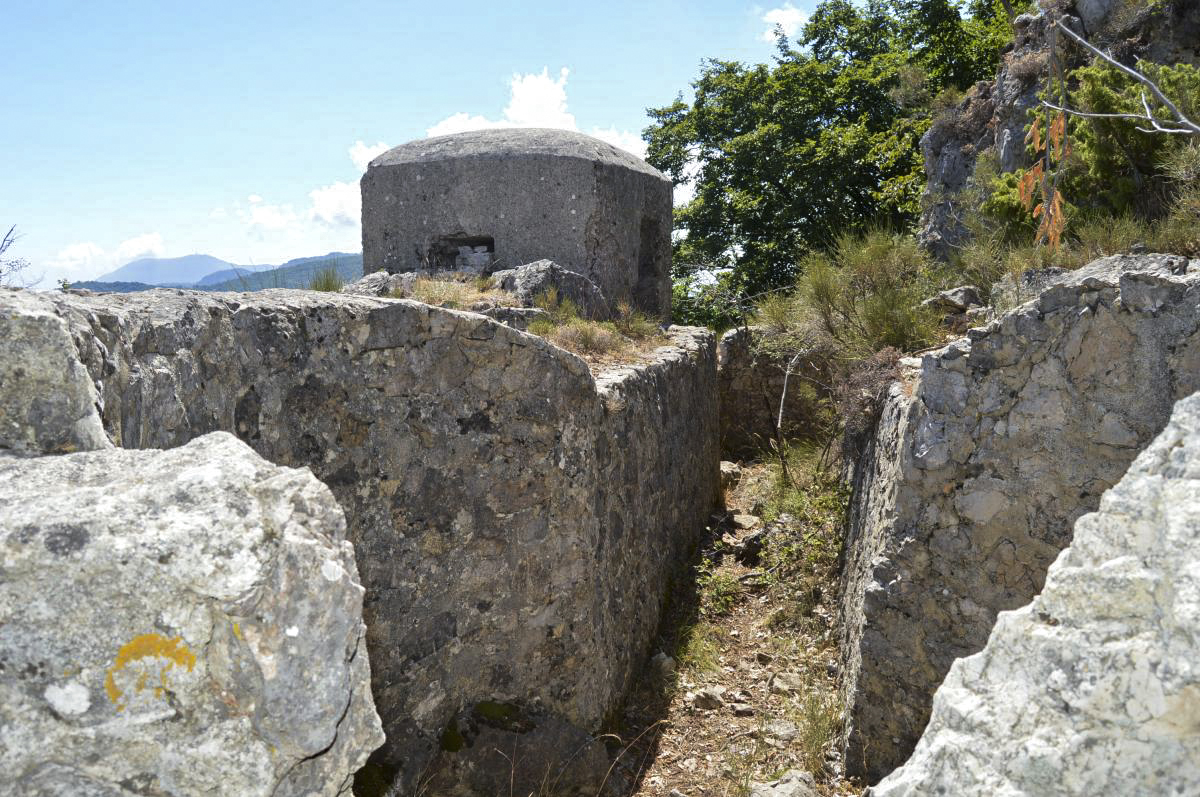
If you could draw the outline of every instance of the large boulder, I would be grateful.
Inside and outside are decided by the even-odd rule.
[[[1168,426],[1101,500],[1099,511],[1077,521],[1073,542],[1050,567],[1042,594],[1021,609],[1001,614],[984,651],[955,663],[935,696],[931,720],[911,759],[870,792],[875,797],[916,797],[920,795],[1175,795],[1200,793],[1200,562],[1200,394],[1179,401]]]
[[[492,279],[497,288],[513,293],[524,307],[533,307],[541,297],[551,292],[560,300],[566,299],[574,303],[585,317],[595,319],[606,319],[612,317],[612,309],[601,290],[594,282],[581,274],[568,270],[549,260],[540,260],[512,269],[492,273]]]
[[[1103,492],[1118,481],[1134,458],[1166,424],[1175,401],[1200,389],[1200,261],[1165,255],[1109,257],[1058,277],[1040,296],[952,344],[908,362],[906,379],[892,387],[870,446],[856,468],[841,602],[848,769],[876,781],[906,760],[928,719],[932,695],[955,659],[980,651],[999,612],[1023,606],[1041,589],[1048,566],[1070,541],[1075,520],[1096,507]]]
[[[168,451],[107,450],[37,458],[0,457],[0,785],[0,793],[27,795],[336,795],[349,793],[350,778],[384,738],[371,698],[362,613],[363,593],[341,511],[329,491],[307,471],[272,466],[228,433],[214,433]]]

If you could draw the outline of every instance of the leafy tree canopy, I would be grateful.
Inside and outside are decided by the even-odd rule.
[[[995,74],[1000,48],[1010,35],[1001,0],[826,0],[819,5],[795,43],[780,35],[772,64],[749,65],[713,59],[704,61],[689,105],[681,96],[672,104],[648,110],[654,121],[644,132],[650,162],[678,183],[694,176],[695,198],[676,212],[677,238],[675,258],[680,279],[699,268],[731,268],[724,287],[746,296],[792,283],[805,253],[830,246],[839,235],[875,225],[900,227],[915,218],[924,180],[919,139],[928,128],[937,102]]]

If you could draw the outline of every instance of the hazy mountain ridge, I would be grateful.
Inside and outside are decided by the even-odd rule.
[[[319,271],[333,268],[344,281],[352,281],[362,276],[362,255],[358,253],[331,252],[325,255],[296,258],[279,265],[238,266],[208,255],[190,255],[178,258],[144,258],[125,265],[96,279],[72,283],[72,287],[100,292],[122,293],[162,288],[176,288],[215,291],[255,291],[270,288],[307,288]],[[220,267],[195,276],[195,269],[215,265]],[[182,273],[189,273],[188,278],[178,278]]]

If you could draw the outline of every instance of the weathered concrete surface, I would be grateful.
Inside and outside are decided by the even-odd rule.
[[[760,344],[768,331],[758,327],[730,329],[721,338],[717,349],[721,447],[722,457],[738,460],[752,459],[761,455],[774,438],[781,400],[784,396],[784,383],[789,364],[788,359],[764,349]],[[783,431],[785,436],[801,435],[813,421],[812,382],[806,381],[814,375],[806,362],[793,364],[793,372],[789,378],[783,416]]]
[[[361,608],[363,596],[343,516],[329,491],[308,472],[271,465],[229,434],[216,432],[169,451],[105,450],[54,457],[0,458],[0,793],[15,795],[348,795],[352,776],[384,738],[371,699]]]
[[[610,302],[627,301],[648,315],[669,316],[672,203],[670,181],[637,157],[589,136],[563,130],[511,129],[472,132],[413,141],[374,158],[361,180],[364,273],[375,271],[510,269],[545,257],[596,282]],[[491,248],[489,263],[462,260],[460,249]]]
[[[1107,257],[1061,278],[1038,298],[950,345],[913,362],[908,380],[892,388],[870,448],[857,467],[843,582],[843,686],[847,717],[847,767],[876,781],[906,759],[926,723],[933,693],[954,660],[981,650],[998,612],[1024,605],[1040,590],[1047,567],[1069,541],[1075,519],[1096,507],[1101,494],[1119,479],[1134,457],[1165,426],[1174,402],[1200,388],[1200,262],[1168,255]]]
[[[1042,594],[1021,609],[1001,614],[983,652],[955,662],[935,697],[930,723],[908,762],[870,792],[877,797],[916,797],[920,795],[1077,795],[1114,794],[1149,797],[1200,794],[1200,443],[1200,395],[1177,403],[1169,425],[1137,459],[1119,483],[1102,497],[1099,511],[1078,520],[1071,545],[1051,565]]]
[[[677,329],[650,364],[611,373],[597,383],[581,360],[538,339],[470,313],[442,310],[415,302],[303,291],[215,294],[160,290],[140,294],[37,297],[66,322],[96,387],[104,427],[124,447],[173,447],[212,430],[231,430],[272,462],[309,466],[342,503],[367,593],[364,605],[375,700],[389,740],[373,760],[372,778],[395,779],[403,794],[437,754],[441,733],[454,714],[483,700],[536,704],[587,731],[596,730],[623,693],[629,672],[654,632],[667,575],[702,528],[718,491],[714,344],[702,330]]]

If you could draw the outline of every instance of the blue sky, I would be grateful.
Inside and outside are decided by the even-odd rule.
[[[17,225],[22,237],[8,254],[27,258],[45,288],[61,276],[75,281],[95,277],[137,257],[206,253],[237,263],[277,263],[293,257],[359,249],[357,181],[367,160],[386,146],[434,134],[498,124],[565,127],[591,133],[641,154],[640,130],[648,123],[644,108],[667,104],[695,78],[706,56],[760,63],[774,54],[770,31],[777,22],[794,31],[814,3],[633,2],[526,4],[462,1],[453,4],[366,2],[62,2],[13,3],[5,12],[5,113],[0,129],[0,226]]]

